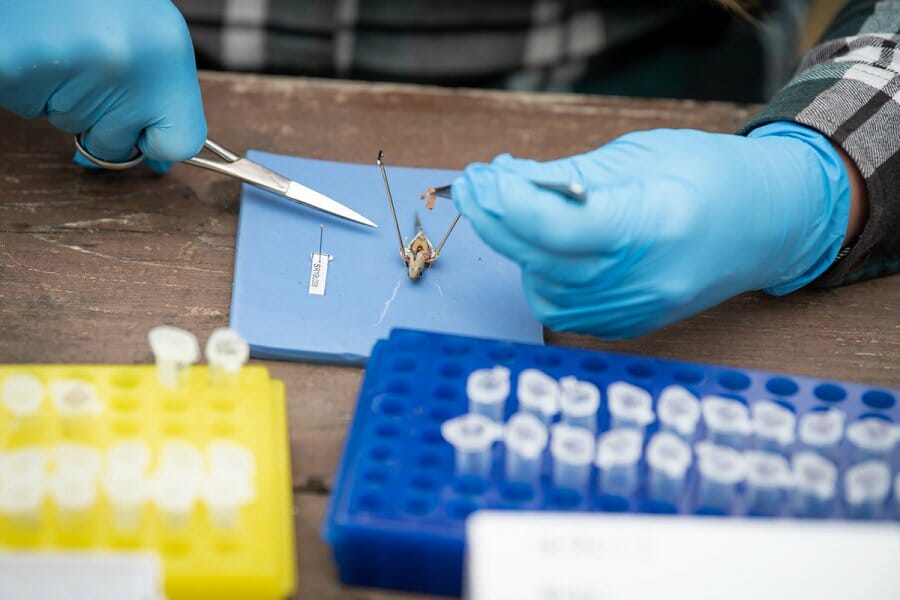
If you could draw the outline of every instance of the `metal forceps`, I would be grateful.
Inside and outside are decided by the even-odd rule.
[[[196,156],[183,162],[226,175],[277,194],[297,204],[305,206],[361,224],[377,228],[375,223],[348,207],[321,193],[272,171],[244,157],[239,156],[208,138],[204,144],[205,148],[223,160],[221,161]],[[83,146],[80,134],[75,139],[76,148],[84,157],[99,167],[112,170],[124,170],[143,162],[144,155],[137,150],[137,155],[124,162],[111,162],[102,160],[89,153]]]

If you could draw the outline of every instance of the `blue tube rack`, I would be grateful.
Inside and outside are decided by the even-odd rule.
[[[647,499],[647,468],[643,457],[639,466],[641,482],[635,494],[627,499],[596,493],[594,466],[587,494],[551,487],[549,458],[546,452],[539,489],[503,482],[504,449],[500,443],[493,445],[493,468],[490,480],[454,475],[454,448],[441,437],[442,422],[468,412],[465,379],[473,370],[500,365],[510,368],[513,387],[505,408],[506,419],[517,410],[514,381],[524,368],[537,368],[555,378],[571,375],[598,385],[602,394],[597,433],[609,430],[606,385],[621,380],[647,389],[656,403],[661,390],[672,383],[685,387],[699,398],[716,394],[749,404],[762,399],[773,400],[800,415],[809,411],[841,408],[849,423],[870,416],[900,423],[900,390],[728,367],[558,347],[519,344],[408,330],[394,329],[388,339],[377,342],[369,360],[323,528],[323,537],[332,547],[341,581],[348,584],[453,596],[461,595],[466,516],[479,509],[720,514],[695,505],[697,478],[696,460],[688,472],[684,494],[677,506]],[[847,519],[839,478],[837,500],[826,518]],[[893,479],[900,468],[900,443],[888,459]],[[850,445],[845,439],[840,449],[840,473],[850,461]],[[748,515],[742,499],[726,515]],[[647,427],[644,444],[660,427],[657,420]],[[701,418],[693,441],[705,438],[705,428]]]

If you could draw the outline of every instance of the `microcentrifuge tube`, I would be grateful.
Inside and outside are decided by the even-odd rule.
[[[537,369],[525,369],[519,375],[517,385],[517,397],[520,411],[532,413],[544,423],[548,425],[559,411],[559,401],[560,389],[556,380]]]
[[[72,474],[66,473],[56,473],[49,481],[49,491],[55,505],[58,519],[65,527],[83,529],[86,524],[90,511],[97,501],[97,490],[95,478],[79,473]]]
[[[745,404],[735,399],[716,396],[706,396],[701,401],[701,409],[707,432],[707,439],[716,445],[731,447],[737,449],[743,448],[745,438],[751,431],[751,426],[748,408]]]
[[[25,446],[0,454],[0,484],[6,479],[40,479],[45,477],[49,461],[48,453],[42,448],[34,446]]]
[[[222,386],[233,386],[238,383],[240,370],[249,359],[249,346],[246,340],[231,328],[216,328],[208,338],[205,350],[206,358],[209,365],[209,374],[211,385]]]
[[[67,475],[83,477],[93,480],[98,476],[101,468],[101,455],[96,449],[86,444],[72,443],[62,443],[55,446],[53,450],[53,459],[56,475]]]
[[[719,445],[706,441],[695,444],[695,451],[698,457],[699,482],[697,496],[697,504],[699,508],[711,509],[727,513],[734,505],[737,493],[737,486],[745,477],[745,463],[743,455],[731,447]]]
[[[587,381],[582,381],[573,376],[560,378],[560,406],[562,417],[562,422],[570,426],[588,429],[591,433],[595,433],[597,428],[597,415],[600,403],[600,391],[595,385]]]
[[[255,471],[255,460],[252,452],[242,445],[228,440],[214,440],[207,446],[207,454],[212,474],[216,476],[251,481]]]
[[[792,411],[774,402],[764,400],[754,403],[751,407],[752,427],[758,449],[770,452],[783,452],[795,441],[795,433],[796,417]]]
[[[221,531],[231,531],[238,527],[241,507],[251,502],[255,493],[251,482],[246,479],[217,476],[211,476],[205,480],[202,492],[202,498],[209,512],[213,527]]]
[[[836,409],[809,412],[802,415],[799,420],[798,435],[800,442],[810,449],[832,460],[837,460],[839,446],[843,436],[846,415],[843,411]]]
[[[112,512],[112,526],[118,533],[132,533],[137,531],[141,525],[143,509],[148,498],[150,490],[149,481],[140,472],[119,470],[106,473],[102,480],[103,489]]]
[[[153,479],[152,497],[158,510],[162,516],[164,525],[168,530],[175,531],[183,530],[188,526],[195,504],[198,499],[202,480],[176,472],[159,472]]]
[[[683,387],[675,385],[670,385],[663,389],[659,398],[657,411],[661,427],[664,431],[669,431],[687,440],[691,439],[694,435],[700,415],[700,402],[695,396]]]
[[[503,422],[506,401],[510,394],[510,369],[500,366],[475,370],[467,377],[466,390],[469,403],[469,412],[481,414],[498,422]]]
[[[148,338],[157,368],[157,374],[160,384],[164,387],[171,389],[178,389],[187,383],[189,366],[197,361],[199,357],[199,346],[196,337],[190,332],[183,329],[167,326],[157,326],[150,330]]]
[[[601,435],[598,440],[595,463],[600,470],[598,481],[599,491],[604,494],[626,497],[634,492],[638,484],[638,463],[642,452],[643,434],[637,430],[629,427],[624,427],[619,429],[613,429]]]
[[[778,453],[759,451],[749,451],[744,454],[746,465],[747,503],[750,512],[754,514],[772,516],[779,512],[784,503],[787,493],[793,485],[791,469],[785,457]]]
[[[546,426],[536,417],[530,413],[519,412],[513,415],[506,424],[504,430],[505,452],[505,477],[508,482],[519,483],[536,484],[540,479],[543,453],[548,441],[548,432]]]
[[[499,439],[502,434],[502,427],[490,418],[479,414],[469,413],[444,422],[441,427],[442,437],[455,448],[455,466],[457,475],[461,476],[470,475],[486,478],[490,477],[492,461],[492,448],[495,441]]]
[[[41,518],[41,510],[47,486],[47,477],[6,477],[0,486],[0,514],[5,515],[8,523],[16,528],[34,530],[40,526]]]
[[[889,465],[885,461],[875,460],[870,460],[852,466],[844,473],[844,497],[849,514],[852,518],[875,519],[881,517],[891,484],[891,473]]]
[[[668,431],[664,431],[654,435],[647,444],[646,458],[649,469],[650,483],[650,495],[651,499],[677,505],[683,494],[686,473],[692,462],[692,452],[690,447],[680,436]]]
[[[145,442],[136,440],[118,442],[107,449],[106,456],[106,468],[108,472],[125,474],[144,475],[151,461],[151,453],[149,445]]]
[[[652,398],[649,392],[642,388],[628,383],[619,381],[610,384],[607,388],[607,399],[612,428],[627,427],[637,429],[642,432],[646,426],[655,419],[652,409]]]
[[[799,517],[825,517],[831,512],[833,503],[835,497],[838,474],[837,468],[831,461],[812,451],[804,450],[795,453],[792,458],[792,466],[794,489],[794,499],[793,506],[794,514]]]
[[[50,395],[57,412],[64,418],[70,418],[101,413],[102,407],[97,392],[93,385],[85,381],[77,380],[58,380],[50,383]]]
[[[4,381],[2,392],[3,404],[10,416],[16,419],[23,419],[35,416],[39,413],[44,398],[44,387],[40,380],[35,376],[28,374],[18,374],[7,377]]]
[[[554,487],[569,489],[586,493],[590,478],[592,458],[594,458],[595,438],[589,430],[579,427],[574,427],[564,424],[555,424],[552,429],[552,435],[550,445],[550,452],[552,459],[552,478]]]
[[[193,478],[199,480],[203,475],[205,468],[205,463],[202,453],[192,444],[179,440],[169,440],[163,444],[160,452],[159,471],[166,474],[174,474],[186,478]]]
[[[880,418],[871,416],[863,418],[848,425],[846,429],[846,436],[852,445],[854,452],[852,459],[855,463],[872,459],[887,459],[900,439],[900,427],[890,422]]]

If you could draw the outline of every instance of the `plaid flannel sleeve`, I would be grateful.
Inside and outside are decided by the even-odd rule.
[[[821,43],[807,53],[792,81],[778,93],[766,107],[741,129],[742,134],[773,121],[792,121],[817,130],[842,147],[855,162],[866,183],[869,207],[869,218],[863,232],[852,245],[842,251],[833,265],[813,285],[836,286],[900,271],[900,173],[900,30],[900,0],[858,0],[850,3],[838,14]]]

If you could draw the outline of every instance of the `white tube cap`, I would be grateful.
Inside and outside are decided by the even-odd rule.
[[[714,444],[707,441],[701,441],[695,445],[695,451],[698,457],[698,467],[702,476],[719,483],[729,485],[738,483],[744,479],[746,472],[746,464],[741,453],[729,447]]]
[[[87,381],[74,380],[58,380],[50,383],[50,395],[56,409],[61,415],[71,417],[90,414],[96,414],[102,412],[102,406],[94,386]]]
[[[701,401],[701,408],[704,420],[710,433],[746,435],[751,432],[751,427],[748,407],[741,402],[733,399],[716,396],[706,396]]]
[[[834,497],[838,473],[836,466],[831,462],[813,451],[799,451],[792,456],[792,463],[793,479],[796,487],[804,492],[815,496],[821,500],[825,501]]]
[[[754,403],[751,407],[753,433],[759,438],[773,440],[781,446],[786,446],[794,442],[795,436],[796,417],[792,411],[774,402],[765,400]]]
[[[648,443],[646,454],[648,465],[653,469],[661,471],[670,478],[675,479],[683,478],[692,461],[692,452],[690,446],[677,436],[668,432],[662,432],[654,435]]]
[[[105,495],[113,505],[128,507],[138,507],[148,499],[150,491],[150,481],[140,473],[124,471],[107,472],[102,479],[102,484]]]
[[[754,450],[745,452],[744,457],[746,464],[746,479],[749,484],[756,487],[775,488],[787,488],[793,486],[793,476],[788,461],[779,454]]]
[[[680,385],[670,385],[663,389],[659,398],[657,410],[660,422],[671,428],[684,437],[689,437],[694,434],[700,415],[700,404],[698,399],[691,393]]]
[[[214,440],[208,445],[207,454],[212,474],[217,476],[231,477],[252,480],[255,470],[255,460],[252,452],[242,445],[228,440]]]
[[[560,390],[556,380],[537,369],[525,369],[519,375],[517,385],[517,394],[520,410],[529,410],[541,415],[547,420],[559,412],[559,402]]]
[[[562,413],[574,417],[587,417],[597,414],[600,403],[600,391],[595,385],[587,381],[579,380],[573,376],[560,378],[560,404]]]
[[[0,453],[0,480],[21,479],[37,480],[45,477],[49,461],[48,453],[42,448],[31,446],[27,446]]]
[[[169,440],[163,444],[160,455],[159,472],[167,475],[171,474],[179,477],[201,479],[205,470],[205,463],[202,453],[193,445],[187,442],[179,440]]]
[[[599,468],[604,469],[619,466],[629,466],[637,463],[641,456],[643,440],[643,435],[638,431],[630,428],[612,429],[601,435],[598,440],[595,463]]]
[[[49,484],[50,494],[58,508],[68,510],[86,510],[95,504],[97,500],[97,487],[94,479],[77,475],[65,474],[58,474],[50,479]]]
[[[799,438],[801,442],[813,447],[828,447],[836,444],[842,439],[846,416],[843,411],[836,409],[809,412],[802,415],[799,420]]]
[[[106,458],[107,471],[120,474],[130,473],[140,475],[145,473],[151,461],[151,452],[148,444],[142,441],[133,440],[120,442],[108,448]]]
[[[655,416],[652,410],[652,398],[649,392],[642,388],[625,382],[613,382],[607,388],[607,399],[611,415],[615,418],[634,422],[641,426],[654,422]]]
[[[246,340],[234,330],[229,328],[216,328],[208,338],[205,350],[206,360],[210,365],[220,368],[226,372],[233,373],[238,371],[249,360],[249,346]]]
[[[510,369],[500,366],[475,370],[467,377],[466,390],[468,398],[475,403],[484,404],[503,404],[510,394]]]
[[[887,497],[890,490],[891,478],[890,468],[885,462],[878,460],[870,460],[853,466],[847,469],[844,476],[844,486],[845,498],[848,504],[857,505],[868,502],[882,503]]]
[[[861,449],[879,453],[889,453],[900,440],[900,427],[888,421],[875,417],[866,417],[847,425],[846,435],[847,439]]]
[[[42,383],[36,376],[28,374],[15,374],[8,377],[4,380],[2,392],[3,403],[9,413],[16,417],[27,417],[37,414],[40,410],[44,394],[44,387]]]
[[[589,465],[594,457],[595,439],[591,432],[581,427],[575,427],[564,424],[557,424],[553,426],[550,450],[553,459],[558,462],[576,466]]]
[[[152,328],[148,334],[148,340],[156,362],[174,363],[178,365],[188,365],[196,362],[199,358],[199,346],[196,336],[192,333],[184,329],[164,325]]]
[[[504,429],[504,439],[508,450],[529,459],[537,458],[542,453],[546,446],[549,438],[547,427],[536,417],[529,413],[520,412],[511,416]]]
[[[493,443],[502,436],[502,427],[491,419],[481,414],[468,413],[444,422],[441,427],[442,436],[457,449],[467,451],[484,451],[490,448]]]
[[[58,444],[53,448],[53,460],[57,475],[68,475],[94,479],[98,476],[101,468],[101,454],[94,448],[85,444],[67,442]]]

